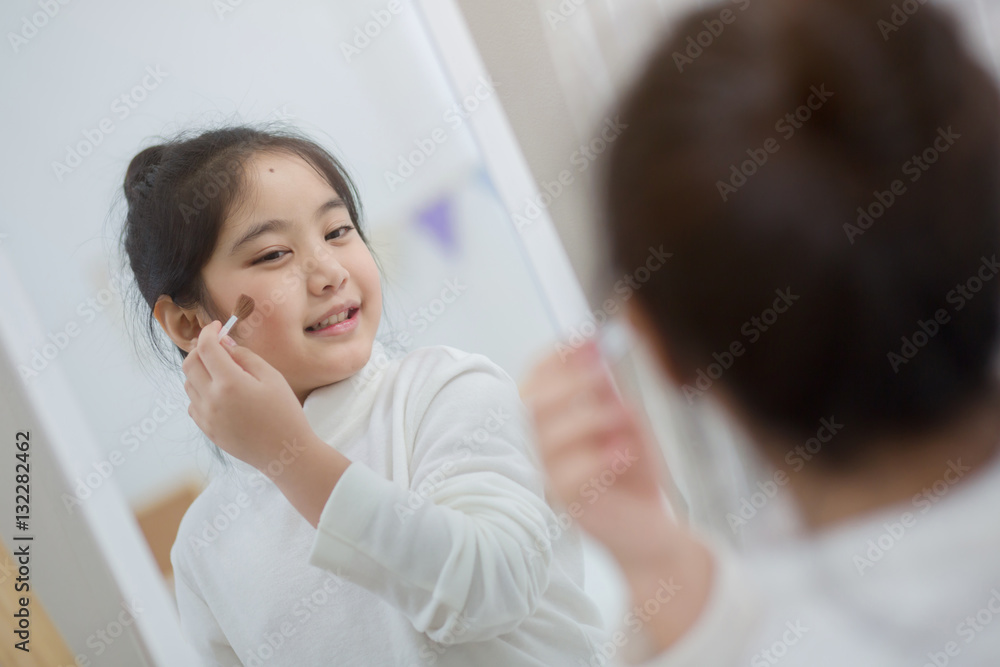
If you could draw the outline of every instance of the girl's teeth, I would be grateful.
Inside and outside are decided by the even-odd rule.
[[[348,318],[349,310],[346,310],[337,315],[328,318],[309,328],[309,330],[318,330],[326,327],[332,324],[341,322]]]

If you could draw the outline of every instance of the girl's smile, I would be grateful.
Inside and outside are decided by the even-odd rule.
[[[346,304],[341,306],[336,306],[332,309],[318,321],[305,329],[309,333],[318,336],[334,336],[344,334],[356,330],[358,322],[358,315],[360,311],[360,306],[355,304]]]

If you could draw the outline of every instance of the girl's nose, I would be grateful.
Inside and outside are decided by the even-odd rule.
[[[346,282],[349,276],[347,269],[338,261],[334,253],[325,248],[306,260],[303,265],[307,273],[307,284],[311,293],[320,295],[332,286],[332,291],[337,292]]]

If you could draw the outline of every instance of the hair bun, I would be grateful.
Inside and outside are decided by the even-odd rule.
[[[131,161],[127,169],[123,185],[125,196],[130,207],[151,190],[155,183],[155,177],[163,157],[165,145],[154,145],[139,152]]]

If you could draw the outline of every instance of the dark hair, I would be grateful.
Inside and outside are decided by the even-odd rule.
[[[259,128],[244,125],[194,133],[184,133],[164,143],[146,148],[133,157],[127,169],[123,187],[128,209],[122,235],[122,244],[143,301],[138,307],[146,311],[137,318],[145,322],[149,338],[158,354],[162,352],[153,308],[160,295],[169,295],[180,307],[202,306],[214,319],[227,320],[229,313],[222,313],[209,296],[200,273],[213,254],[225,220],[241,203],[248,189],[247,161],[257,153],[282,152],[303,158],[330,184],[344,202],[361,239],[368,243],[360,224],[360,205],[355,186],[338,160],[317,143],[289,129]],[[177,346],[182,359],[187,353]]]
[[[824,449],[823,460],[831,466],[852,465],[874,437],[907,435],[946,423],[964,403],[984,398],[994,385],[991,363],[998,326],[1000,280],[995,278],[1000,226],[1000,104],[993,80],[967,53],[950,18],[931,5],[922,5],[897,26],[889,0],[758,0],[744,12],[732,5],[721,23],[721,5],[691,13],[659,47],[619,107],[624,133],[612,146],[604,172],[604,201],[612,262],[626,273],[644,265],[651,246],[674,254],[635,294],[692,397],[711,382],[720,382],[752,419],[791,438],[814,437],[822,419],[833,416],[845,429]],[[978,279],[982,291],[966,299],[957,289]],[[743,354],[732,355],[732,344],[741,343]],[[776,290],[791,290],[778,304]]]

